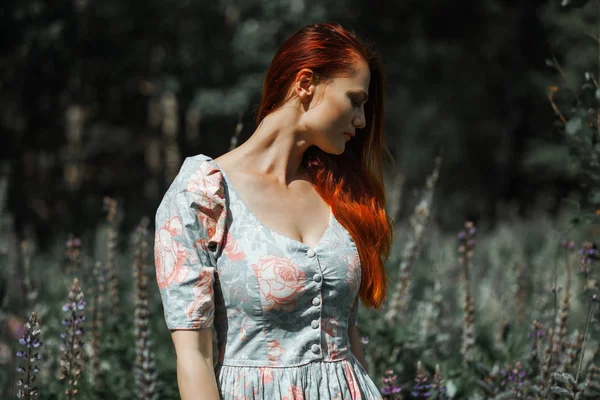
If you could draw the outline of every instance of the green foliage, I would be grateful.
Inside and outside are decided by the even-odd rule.
[[[533,221],[513,221],[500,224],[492,231],[485,232],[477,242],[471,276],[476,282],[474,286],[476,337],[476,359],[473,365],[464,365],[460,352],[463,309],[460,301],[463,297],[456,254],[456,239],[433,229],[412,274],[413,292],[407,313],[399,326],[387,326],[380,312],[362,308],[359,313],[359,326],[362,335],[370,337],[365,349],[371,374],[379,380],[389,368],[398,375],[398,384],[409,391],[412,386],[418,360],[431,372],[436,364],[440,364],[450,393],[457,398],[492,398],[505,392],[498,385],[502,380],[502,371],[519,361],[528,377],[522,389],[523,393],[536,394],[537,365],[533,365],[528,361],[531,351],[530,325],[533,320],[543,322],[546,327],[554,327],[556,313],[553,308],[553,270],[557,267],[559,287],[565,288],[567,276],[566,256],[573,272],[568,319],[568,332],[585,329],[586,325],[590,293],[599,293],[597,288],[591,291],[585,289],[583,276],[576,273],[579,256],[561,249],[561,240],[567,236],[579,244],[585,239],[585,226],[581,223],[575,232],[569,232],[571,218],[579,212],[566,210],[555,220],[540,215]],[[587,338],[586,357],[599,345],[600,313],[596,313]],[[395,261],[387,265],[392,281],[397,279],[398,265]],[[434,282],[441,282],[441,303],[436,304]],[[552,379],[574,379],[577,369],[568,369],[569,375],[558,375]],[[518,272],[519,263],[526,264],[525,274]],[[525,311],[521,319],[518,310]],[[569,341],[576,340],[569,334]],[[552,392],[561,391],[553,387]]]

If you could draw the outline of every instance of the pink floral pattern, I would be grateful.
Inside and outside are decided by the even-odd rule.
[[[282,397],[282,400],[305,400],[304,395],[302,387],[294,385],[290,385],[288,389],[288,396],[286,396]]]
[[[329,338],[331,339],[327,341],[328,353],[329,358],[334,359],[339,359],[342,353],[335,339],[339,334],[340,323],[336,317],[331,317],[322,319],[322,329]]]
[[[197,194],[206,198],[201,202],[205,203],[208,209],[215,209],[215,198],[214,194],[222,194],[222,177],[220,173],[215,173],[214,169],[207,163],[201,163],[195,171],[191,175],[186,184],[185,188],[188,192]],[[205,194],[213,194],[213,196],[207,195]]]
[[[186,247],[176,240],[176,238],[183,236],[183,229],[180,217],[174,216],[165,223],[156,233],[155,252],[155,262],[158,287],[162,289],[175,283],[181,283],[186,277],[190,269],[185,264],[192,254]],[[192,256],[190,262],[196,261]]]
[[[279,341],[275,340],[274,340],[267,343],[267,355],[270,362],[276,364],[280,361],[281,357],[286,353],[286,349],[282,347]]]
[[[261,379],[261,383],[264,385],[271,383],[274,381],[274,377],[273,368],[269,367],[259,367],[259,372]]]
[[[258,281],[260,291],[263,297],[263,310],[268,311],[275,309],[282,309],[286,311],[293,311],[296,306],[296,299],[302,291],[304,283],[306,279],[305,273],[301,270],[287,258],[278,257],[273,255],[266,255],[260,257],[258,265],[252,265]]]
[[[226,243],[223,251],[223,255],[232,261],[239,261],[243,260],[246,256],[239,245],[236,239],[228,232],[226,239]]]
[[[360,260],[352,238],[335,217],[331,215],[326,235],[312,248],[265,228],[247,208],[231,183],[215,162],[205,155],[187,158],[156,212],[155,256],[156,276],[163,305],[166,324],[169,329],[192,329],[213,328],[213,359],[220,398],[224,400],[261,399],[309,400],[382,399],[378,389],[351,352],[347,331],[354,324],[358,307],[357,296],[361,279]]]
[[[200,328],[208,324],[212,324],[214,316],[214,312],[213,299],[214,295],[213,282],[213,273],[212,268],[205,268],[200,271],[199,277],[193,288],[194,299],[187,309],[187,315],[192,324],[192,328]]]
[[[360,392],[360,388],[358,385],[355,375],[355,371],[348,364],[345,366],[346,370],[346,375],[348,380],[348,384],[350,395],[350,399],[353,400],[357,400],[362,399],[361,393]]]

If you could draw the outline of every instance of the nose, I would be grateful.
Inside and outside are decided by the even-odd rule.
[[[364,128],[366,125],[366,119],[365,117],[363,108],[361,107],[359,111],[354,115],[352,123],[355,128],[360,129]]]

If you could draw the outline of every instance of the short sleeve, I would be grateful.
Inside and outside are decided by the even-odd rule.
[[[213,327],[215,306],[214,301],[214,289],[216,254],[223,241],[226,208],[223,193],[222,176],[219,170],[212,168],[208,162],[192,162],[188,158],[157,209],[154,251],[157,284],[159,288],[167,327],[171,330],[182,329],[192,330]]]
[[[354,301],[350,310],[348,326],[349,328],[357,325],[357,317],[358,311],[359,297],[357,296]]]

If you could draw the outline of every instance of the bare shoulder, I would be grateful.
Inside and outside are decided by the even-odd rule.
[[[235,154],[231,151],[224,154],[214,159],[214,160],[220,168],[226,175],[231,176],[237,172],[237,168],[235,168],[236,163],[235,158]]]

